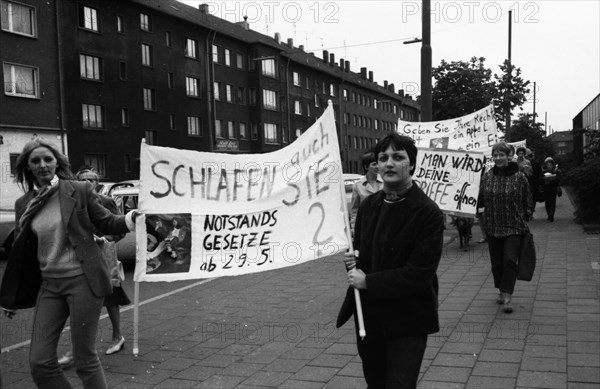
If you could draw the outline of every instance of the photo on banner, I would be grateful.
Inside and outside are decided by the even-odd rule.
[[[138,249],[134,281],[171,281],[245,274],[270,270],[298,264],[343,252],[349,247],[346,231],[347,211],[343,186],[341,162],[333,109],[331,104],[319,119],[288,147],[270,153],[245,155],[202,152],[141,144],[139,209],[143,213],[137,220],[136,239]]]

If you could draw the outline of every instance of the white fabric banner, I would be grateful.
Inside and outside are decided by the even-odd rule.
[[[460,216],[474,216],[476,212],[479,188],[482,171],[484,167],[484,154],[480,152],[470,152],[450,150],[430,149],[419,148],[413,179],[421,188],[444,212]]]
[[[475,150],[491,146],[497,142],[498,138],[498,134],[497,125],[494,116],[494,109],[492,104],[480,110],[465,116],[457,118],[432,122],[411,122],[399,120],[397,132],[401,135],[411,136],[418,147],[427,148],[437,148],[457,150]]]
[[[175,149],[142,144],[141,153],[139,209],[144,214],[138,218],[137,239],[137,261],[134,281],[170,281],[235,275],[272,270],[343,252],[349,247],[345,230],[347,213],[343,187],[341,163],[333,109],[331,104],[313,126],[289,146],[271,153],[261,154],[224,154]]]

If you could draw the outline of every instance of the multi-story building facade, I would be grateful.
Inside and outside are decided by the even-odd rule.
[[[591,141],[589,136],[584,132],[590,130],[600,130],[600,93],[593,99],[572,120],[573,126],[574,153],[577,160],[581,163],[583,162],[585,153],[587,152]]]
[[[84,164],[94,165],[107,180],[115,181],[138,178],[140,141],[170,147],[207,151],[238,153],[265,153],[281,148],[292,142],[320,116],[330,100],[335,110],[344,172],[360,172],[359,156],[386,133],[395,130],[398,118],[419,121],[419,104],[390,84],[378,85],[365,67],[358,73],[350,71],[350,63],[326,51],[319,57],[293,45],[292,40],[282,41],[279,34],[269,37],[251,30],[248,22],[231,23],[209,14],[207,4],[195,8],[174,0],[57,0],[49,3],[36,0],[0,0],[2,14],[0,40],[4,90],[0,100],[0,129],[4,138],[0,153],[3,170],[3,192],[10,175],[10,166],[25,142],[34,136],[47,136],[64,149],[75,169]],[[13,195],[1,197],[0,208],[12,207]]]
[[[555,155],[558,157],[565,157],[573,152],[573,131],[561,131],[559,132],[555,132],[549,135],[547,139],[550,139],[554,145]]]

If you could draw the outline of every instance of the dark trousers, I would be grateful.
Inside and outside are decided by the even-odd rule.
[[[357,341],[358,351],[362,361],[364,376],[369,389],[412,389],[416,388],[419,373],[427,342],[427,335],[386,338],[381,330],[381,324],[375,321],[369,320],[365,317],[365,327],[367,335],[362,341],[358,334],[358,325],[355,320],[357,331]]]
[[[502,292],[513,294],[514,288],[516,281],[518,269],[517,263],[520,250],[521,235],[512,235],[504,238],[497,238],[488,236],[488,244],[490,255],[493,279],[494,279],[494,286]]]
[[[72,347],[77,374],[81,380],[85,389],[103,389],[107,388],[103,370],[96,352],[95,343],[98,330],[98,325],[103,299],[94,296],[83,274],[75,277],[59,278],[43,278],[34,314],[33,327],[29,359],[32,376],[38,388],[67,389],[71,387],[57,361],[57,347],[60,335],[68,318],[70,317]]]
[[[549,220],[553,220],[555,212],[556,204],[557,190],[555,189],[547,189],[544,193],[545,208],[547,213],[547,216]]]

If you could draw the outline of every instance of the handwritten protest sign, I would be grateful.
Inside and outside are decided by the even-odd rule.
[[[494,110],[492,104],[478,111],[462,117],[446,120],[431,122],[410,122],[399,120],[397,132],[402,135],[410,136],[414,139],[417,146],[424,148],[437,148],[459,150],[474,150],[490,146],[497,143],[498,135],[497,125],[494,116]]]
[[[478,192],[482,171],[484,167],[483,153],[473,152],[419,148],[413,179],[430,198],[437,203],[442,211],[456,215],[474,216],[476,212]]]
[[[345,228],[345,208],[340,157],[333,108],[329,106],[320,119],[291,145],[271,153],[246,155],[223,154],[174,149],[141,144],[141,159],[139,207],[145,221],[138,221],[137,238],[137,260],[134,281],[169,281],[246,274],[285,267],[346,251],[348,244]]]

